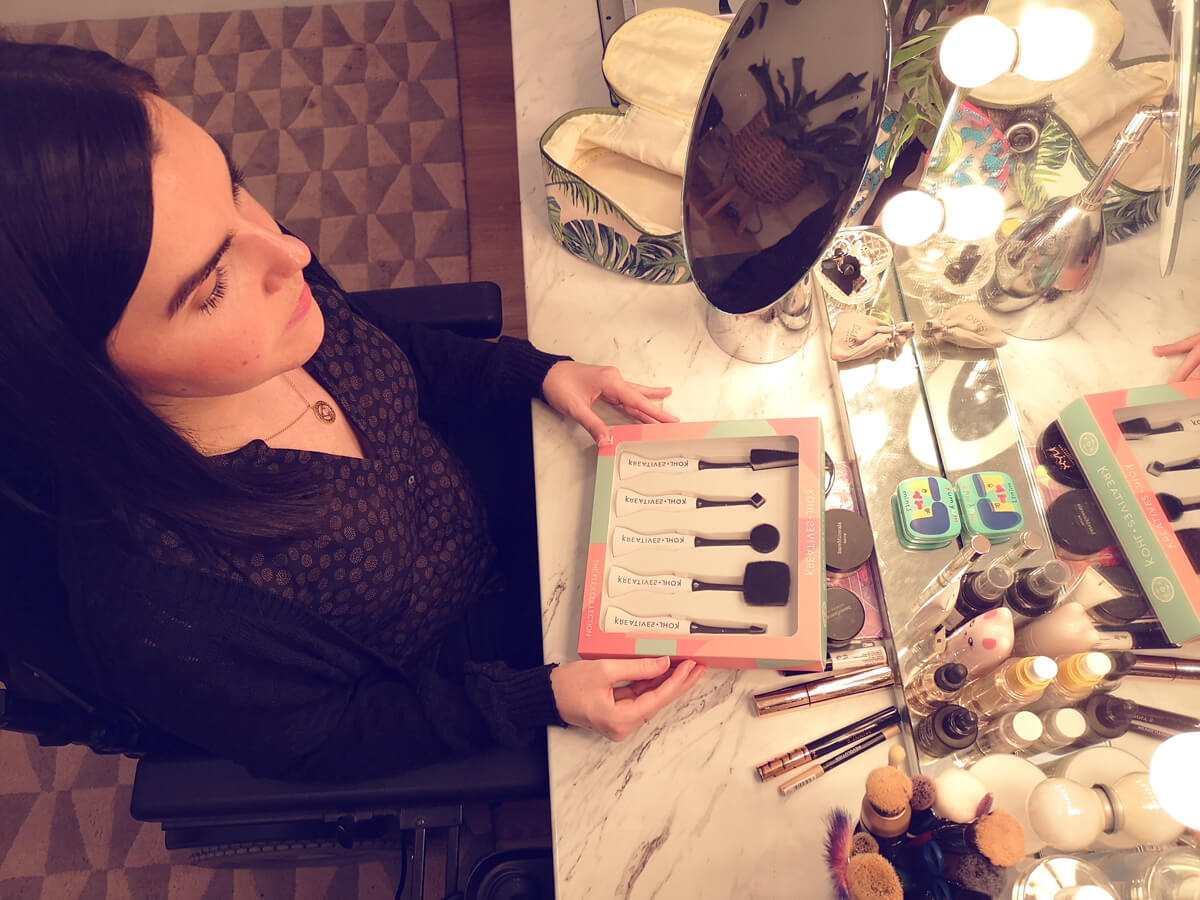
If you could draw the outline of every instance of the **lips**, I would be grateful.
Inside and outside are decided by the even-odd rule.
[[[310,289],[305,282],[294,311],[287,324],[285,330],[290,328],[302,319],[307,314],[313,303],[313,296]]]

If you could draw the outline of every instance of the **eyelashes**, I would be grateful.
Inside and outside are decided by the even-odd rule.
[[[227,271],[224,265],[218,265],[215,269],[216,278],[213,289],[197,308],[201,311],[207,313],[212,313],[226,294],[227,286]]]

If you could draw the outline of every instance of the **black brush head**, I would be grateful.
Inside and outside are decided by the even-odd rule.
[[[772,449],[756,448],[750,450],[749,459],[751,469],[758,470],[794,466],[798,465],[798,452]]]
[[[748,499],[754,508],[759,508],[765,504],[765,498],[760,494],[756,492]]]
[[[790,568],[786,563],[778,561],[757,561],[747,564],[743,580],[743,594],[748,605],[759,606],[785,606],[789,602],[791,585]]]

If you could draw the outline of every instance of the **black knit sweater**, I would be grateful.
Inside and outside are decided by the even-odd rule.
[[[260,776],[333,780],[369,777],[423,764],[494,743],[519,746],[548,724],[561,724],[549,682],[549,666],[517,671],[502,663],[469,658],[455,626],[406,659],[348,631],[319,608],[229,573],[152,559],[110,525],[79,525],[61,530],[60,561],[70,596],[70,619],[99,693],[123,704],[160,729],[209,752],[238,761]],[[559,359],[511,338],[491,343],[380,321],[412,367],[419,412],[471,417],[538,396],[547,370]],[[305,272],[317,295],[338,289],[317,265]],[[379,335],[356,315],[353,326],[359,334]]]

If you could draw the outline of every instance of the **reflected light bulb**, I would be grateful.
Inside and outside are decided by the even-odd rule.
[[[1152,756],[1149,767],[1149,776],[1151,789],[1165,811],[1177,821],[1190,828],[1200,828],[1200,781],[1195,778],[1194,772],[1196,760],[1200,758],[1200,732],[1186,732],[1174,736],[1161,743]]]
[[[991,16],[977,15],[963,18],[946,33],[939,50],[939,62],[946,78],[961,88],[974,88],[984,85],[1010,70],[1017,56],[1018,40],[1016,32]]]
[[[1050,8],[1029,10],[1016,28],[1019,41],[1019,51],[1015,73],[1034,81],[1052,81],[1064,78],[1078,70],[1088,59],[1093,45],[1094,33],[1091,23],[1083,13],[1073,9]]]
[[[962,187],[949,189],[939,195],[945,207],[945,223],[942,230],[949,236],[960,241],[978,240],[994,233],[1004,216],[1004,200],[1000,191],[985,185],[970,185]]]
[[[941,227],[945,214],[942,204],[934,197],[921,191],[904,191],[893,196],[885,205],[881,213],[881,225],[886,236],[895,244],[901,246],[914,246],[928,239]]]

